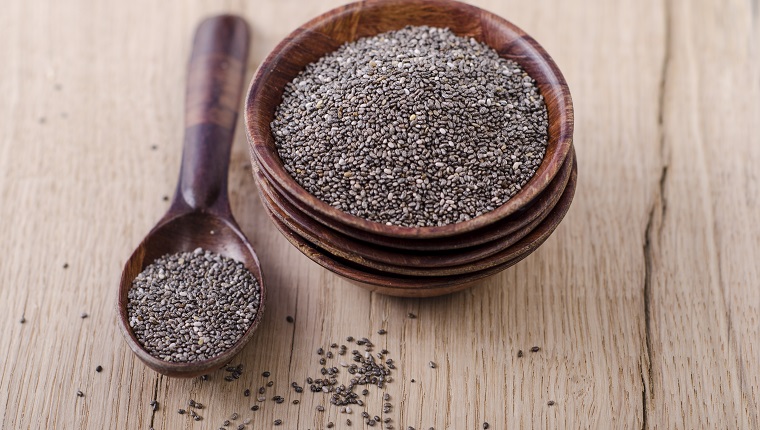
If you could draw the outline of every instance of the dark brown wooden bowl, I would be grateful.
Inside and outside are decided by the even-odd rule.
[[[320,265],[359,286],[383,294],[406,297],[429,297],[452,293],[475,285],[477,281],[499,272],[517,263],[534,251],[551,235],[568,211],[573,198],[576,185],[577,169],[574,167],[568,185],[560,200],[553,210],[537,228],[513,245],[517,257],[481,271],[459,275],[436,277],[418,277],[388,274],[358,266],[353,263],[325,253],[290,229],[276,217],[269,215],[272,221],[285,238],[305,255]]]
[[[333,220],[340,224],[375,235],[396,238],[440,238],[464,234],[494,223],[517,212],[544,191],[559,171],[572,145],[573,123],[573,107],[568,87],[558,67],[540,45],[524,32],[509,22],[491,13],[470,5],[448,0],[368,0],[339,7],[315,18],[294,31],[273,50],[260,66],[252,82],[246,102],[246,127],[253,161],[258,164],[275,186],[305,205],[312,212]],[[450,28],[455,34],[474,38],[492,47],[503,57],[516,61],[535,79],[547,105],[549,120],[549,140],[544,160],[530,181],[506,203],[492,211],[467,221],[436,227],[413,227],[391,226],[357,217],[337,209],[320,200],[303,189],[285,170],[276,149],[270,126],[286,85],[306,66],[345,43],[384,32],[400,29],[408,25],[425,25]]]
[[[551,211],[567,183],[573,168],[574,157],[572,151],[559,174],[553,182],[561,186],[556,199],[545,211],[534,217],[524,226],[510,234],[474,247],[437,252],[423,251],[408,251],[379,246],[352,238],[321,224],[293,206],[275,190],[258,169],[254,173],[260,195],[271,216],[275,216],[289,228],[311,243],[331,254],[359,265],[389,273],[419,276],[440,276],[465,273],[481,269],[467,265],[473,263],[482,266],[500,261],[499,256],[504,257],[502,252],[534,229]],[[471,236],[491,236],[490,225],[471,233]]]

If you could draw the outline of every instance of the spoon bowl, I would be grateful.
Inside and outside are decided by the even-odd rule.
[[[249,43],[249,31],[246,23],[239,17],[225,15],[209,18],[200,23],[196,31],[188,72],[185,121],[186,125],[182,162],[179,180],[171,206],[167,212],[136,249],[127,262],[122,273],[118,297],[119,325],[127,343],[136,355],[149,367],[165,375],[177,377],[192,377],[201,375],[224,366],[240,351],[251,338],[261,319],[265,304],[266,292],[258,259],[255,252],[236,222],[231,212],[227,191],[227,178],[230,154],[239,103],[242,95],[244,75]],[[183,252],[190,252],[199,247],[240,262],[258,280],[261,298],[257,312],[247,330],[230,348],[206,360],[187,362],[170,362],[151,355],[138,340],[130,326],[127,307],[129,291],[135,278],[149,265],[161,256]]]

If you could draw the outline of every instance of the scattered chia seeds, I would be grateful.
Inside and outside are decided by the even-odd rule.
[[[260,287],[254,276],[239,262],[199,248],[194,251],[163,256],[147,267],[134,280],[128,294],[129,301],[127,307],[130,326],[138,340],[150,354],[165,361],[178,362],[191,362],[204,360],[216,356],[233,346],[250,326],[259,308],[261,296]],[[231,380],[240,376],[242,368],[224,379]]]
[[[506,202],[526,184],[542,162],[547,144],[548,114],[535,82],[516,62],[499,57],[495,50],[470,38],[459,37],[447,29],[420,26],[406,28],[349,43],[309,65],[287,86],[271,126],[276,146],[285,168],[303,188],[331,206],[359,217],[391,225],[412,226],[438,226],[465,221],[492,210]]]

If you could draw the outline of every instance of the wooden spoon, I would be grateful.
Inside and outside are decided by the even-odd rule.
[[[188,377],[198,376],[226,365],[247,344],[261,319],[265,302],[265,289],[257,256],[232,216],[227,193],[227,180],[231,146],[243,89],[243,82],[249,46],[249,31],[244,19],[234,16],[224,15],[205,19],[197,28],[188,69],[185,116],[186,125],[182,161],[178,184],[169,210],[136,249],[125,265],[120,283],[118,301],[119,324],[129,346],[139,358],[151,368],[167,376]],[[199,247],[239,261],[258,279],[261,288],[261,302],[252,324],[240,339],[228,350],[210,359],[195,362],[181,363],[168,362],[150,355],[137,340],[129,325],[127,312],[128,292],[135,277],[157,258],[167,254],[191,251]]]

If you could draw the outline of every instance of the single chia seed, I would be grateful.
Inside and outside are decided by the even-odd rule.
[[[501,58],[495,50],[471,38],[459,37],[447,29],[419,26],[381,34],[348,43],[306,67],[286,88],[271,127],[277,150],[287,172],[306,190],[331,206],[359,217],[390,225],[413,226],[437,226],[466,221],[501,206],[519,191],[535,173],[544,158],[548,136],[548,115],[544,101],[534,80],[514,61]]]
[[[99,373],[102,372],[103,368],[102,366],[98,365],[95,369],[95,371]]]
[[[483,429],[486,430],[490,428],[490,424],[488,422],[484,422],[483,425]]]
[[[540,348],[537,346],[533,346],[530,350],[530,351],[535,353],[536,352],[540,351]]]
[[[258,281],[241,263],[223,256],[199,248],[194,251],[162,256],[144,269],[134,280],[128,294],[129,301],[127,305],[129,324],[138,340],[152,356],[171,362],[194,362],[211,358],[231,348],[250,326],[259,309],[261,298],[261,291]],[[230,380],[239,378],[242,371],[242,366],[224,378]]]

